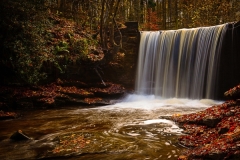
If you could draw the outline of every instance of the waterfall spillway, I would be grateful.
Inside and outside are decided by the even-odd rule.
[[[141,37],[139,51],[139,55],[137,72],[136,83],[136,90],[137,94],[151,94],[162,97],[169,98],[189,98],[193,99],[210,98],[214,98],[214,90],[216,83],[216,79],[218,72],[217,68],[219,63],[221,46],[224,35],[227,29],[227,24],[223,24],[216,26],[177,30],[163,31],[145,31],[141,32]]]

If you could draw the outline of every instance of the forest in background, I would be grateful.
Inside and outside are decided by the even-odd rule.
[[[217,0],[213,1],[209,0],[42,0],[42,3],[53,10],[61,12],[64,15],[75,20],[78,24],[86,27],[92,30],[97,30],[100,25],[108,25],[112,23],[111,19],[114,19],[118,22],[122,23],[128,21],[137,21],[141,25],[140,30],[161,30],[170,29],[189,28],[215,25],[229,22],[238,21],[240,18],[240,0]]]
[[[117,34],[121,37],[120,29],[125,27],[124,23],[130,21],[137,21],[139,24],[139,30],[162,30],[197,27],[216,25],[240,20],[240,0],[218,0],[214,1],[208,0],[2,0],[0,3],[1,12],[0,25],[0,45],[1,49],[0,58],[0,73],[2,75],[1,84],[10,83],[9,79],[19,80],[21,83],[34,84],[41,82],[50,75],[58,79],[58,74],[64,73],[69,64],[79,64],[88,63],[90,67],[97,69],[96,65],[109,62],[113,56],[108,56],[109,54],[113,55],[118,53],[119,48],[122,49],[121,39],[116,42],[114,38]]]

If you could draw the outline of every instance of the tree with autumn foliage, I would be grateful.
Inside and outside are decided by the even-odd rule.
[[[147,18],[147,22],[145,24],[145,30],[149,30],[153,31],[160,30],[160,28],[158,26],[158,21],[157,14],[156,12],[151,9],[153,8],[149,8],[148,11]]]
[[[43,81],[48,77],[52,79],[57,78],[59,74],[64,73],[70,63],[71,64],[81,63],[84,61],[91,60],[96,61],[100,60],[104,57],[102,51],[100,51],[98,41],[87,31],[90,29],[84,29],[84,22],[80,26],[71,19],[64,18],[62,13],[68,9],[59,4],[59,10],[55,7],[58,7],[51,1],[11,0],[7,1],[0,1],[1,11],[0,27],[1,33],[1,47],[2,51],[0,55],[1,59],[0,63],[1,69],[1,74],[3,77],[1,81],[8,83],[12,80],[28,84],[36,84]],[[93,57],[91,56],[93,52],[98,52],[99,54]],[[67,18],[71,14],[65,14]]]
[[[152,1],[148,1],[147,10],[147,16],[146,14],[147,19],[145,25],[145,30],[159,30],[160,28],[158,27],[159,19],[157,16],[157,13],[155,7],[156,7],[156,3],[155,3]]]
[[[179,23],[181,27],[193,27],[208,26],[221,24],[235,21],[240,20],[239,11],[238,11],[240,7],[240,2],[236,0],[218,0],[214,1],[206,0],[197,0],[193,1],[187,0],[180,0],[179,3],[179,10],[180,14],[179,19]]]

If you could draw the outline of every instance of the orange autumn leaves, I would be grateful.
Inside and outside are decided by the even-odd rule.
[[[59,144],[51,151],[54,153],[58,153],[65,152],[63,153],[70,152],[78,152],[82,150],[86,145],[90,144],[91,141],[87,139],[85,139],[84,135],[72,134],[68,135],[67,135],[60,137],[59,138]]]

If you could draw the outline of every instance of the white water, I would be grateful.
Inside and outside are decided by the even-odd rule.
[[[167,116],[171,116],[175,114],[181,115],[200,111],[205,109],[214,105],[222,104],[222,101],[217,101],[209,99],[194,100],[190,99],[172,98],[166,99],[154,96],[155,95],[141,95],[131,94],[122,99],[120,103],[115,103],[117,104],[107,106],[103,106],[99,108],[93,108],[93,110],[99,110],[107,112],[120,113],[128,113],[132,117],[125,117],[129,119],[122,120],[124,126],[138,125],[142,125],[159,124],[165,125],[164,130],[165,133],[170,133],[181,134],[182,130],[172,121],[168,120],[163,117]],[[136,136],[139,134],[129,133],[132,136]]]
[[[193,99],[173,98],[161,98],[154,95],[145,95],[129,94],[123,99],[122,99],[120,103],[117,103],[113,105],[111,105],[100,107],[101,109],[118,110],[122,110],[126,109],[133,110],[137,109],[141,110],[150,111],[154,111],[159,109],[164,110],[169,109],[167,110],[179,108],[185,110],[188,108],[194,108],[200,110],[202,110],[214,105],[217,105],[223,103],[222,101],[218,101],[210,99],[197,99],[193,100]],[[171,115],[173,114],[175,113],[171,113]]]
[[[162,109],[172,109],[177,107],[190,108],[206,108],[211,106],[214,105],[222,103],[221,101],[217,101],[209,99],[202,99],[198,100],[178,98],[161,98],[154,95],[142,95],[130,94],[120,101],[122,101],[121,103],[117,103],[113,105],[103,107],[101,108],[110,109],[114,109],[114,110],[118,109],[122,109],[126,108],[133,109],[151,110]]]
[[[190,99],[214,98],[214,90],[216,87],[216,81],[218,70],[217,71],[220,56],[219,54],[223,38],[228,25],[226,24],[216,26],[196,28],[165,31],[154,31],[142,32],[139,51],[139,56],[137,73],[136,88],[137,94],[150,95],[154,95],[166,98],[192,98]]]

